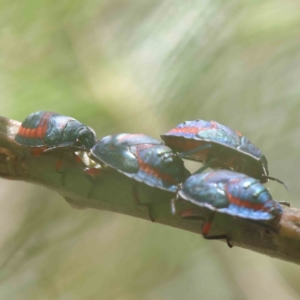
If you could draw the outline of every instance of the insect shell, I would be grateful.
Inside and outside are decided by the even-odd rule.
[[[214,168],[231,169],[248,175],[249,176],[259,179],[261,183],[267,182],[269,173],[267,160],[263,153],[244,136],[240,132],[218,123],[214,121],[195,120],[193,121],[187,121],[178,125],[175,128],[160,136],[169,147],[178,152],[183,152],[184,158],[209,164],[209,167]]]
[[[178,188],[178,184],[182,183],[191,173],[184,167],[183,161],[169,148],[160,141],[151,137],[141,134],[130,134],[124,133],[109,136],[102,138],[91,150],[90,157],[101,164],[107,165],[125,175],[138,181],[160,189],[172,192],[176,192]]]
[[[218,170],[191,175],[184,183],[178,193],[179,197],[196,205],[205,207],[216,212],[229,214],[237,217],[259,221],[269,221],[282,215],[282,209],[280,204],[274,201],[268,190],[259,181],[244,174],[226,170]]]
[[[23,121],[15,138],[16,142],[30,148],[33,155],[36,156],[40,155],[42,152],[57,148],[69,148],[75,151],[81,150],[88,151],[93,147],[96,142],[95,132],[91,128],[86,126],[73,118],[61,115],[56,113],[43,111],[39,111],[31,114]]]

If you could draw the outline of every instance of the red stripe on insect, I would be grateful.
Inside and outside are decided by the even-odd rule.
[[[163,181],[167,182],[171,184],[178,184],[178,183],[172,176],[162,172],[159,169],[155,168],[149,164],[140,159],[140,158],[137,154],[139,164],[139,168],[146,173]]]
[[[21,125],[18,131],[18,135],[23,136],[23,131],[24,129]]]
[[[41,129],[37,131],[37,137],[39,138],[43,138],[48,128],[48,123],[50,116],[51,118],[52,113],[45,113],[42,117],[39,123],[39,125],[37,129]]]
[[[263,211],[267,211],[269,210],[265,208],[265,203],[261,204],[262,203],[253,203],[249,201],[243,200],[242,200],[239,198],[235,197],[230,193],[226,190],[226,194],[228,199],[230,203],[238,206],[241,207],[252,209],[259,211],[259,210]]]
[[[35,136],[36,135],[37,138],[39,138],[43,139],[45,135],[48,128],[48,127],[47,123],[46,125],[41,126],[34,130],[36,130]]]
[[[45,135],[48,128],[48,121],[52,113],[44,113],[40,120],[40,121],[37,127],[35,128],[28,128],[21,126],[18,133],[21,136],[27,138],[38,138],[43,139]]]
[[[18,135],[23,137],[25,132],[26,128],[23,127],[21,125],[18,131]]]
[[[167,134],[178,133],[194,133],[194,134],[198,133],[198,132],[203,130],[207,130],[207,128],[191,127],[177,127],[173,129]]]
[[[211,222],[205,222],[204,224],[203,222],[202,233],[205,237],[206,236],[208,235],[211,228],[212,224]]]
[[[213,129],[217,129],[217,123],[213,121],[210,122],[211,126],[207,127],[190,126],[178,127],[175,128],[171,130],[168,134],[177,133],[187,133],[192,134],[190,133],[197,134],[199,132],[208,130]]]
[[[153,176],[154,177],[158,178],[171,184],[178,184],[175,179],[171,176],[167,174],[163,173],[159,170],[155,168],[154,168],[149,164],[143,162],[139,160],[140,165],[140,169],[146,173]]]
[[[25,128],[21,126],[19,130],[18,135],[19,135],[26,138],[38,138],[43,139],[48,128],[47,125],[46,125],[31,129],[29,128]]]
[[[235,132],[239,135],[238,136],[242,137],[243,135],[238,131]]]
[[[34,130],[30,129],[29,128],[27,135],[28,133],[28,137],[31,138],[35,138],[35,134]]]

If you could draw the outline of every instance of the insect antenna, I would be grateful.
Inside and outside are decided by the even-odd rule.
[[[266,178],[271,180],[276,181],[281,184],[285,187],[287,191],[289,190],[288,186],[282,181],[276,178],[269,176],[263,176]]]

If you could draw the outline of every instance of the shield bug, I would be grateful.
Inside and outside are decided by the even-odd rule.
[[[16,136],[15,139],[19,144],[32,148],[32,150],[48,150],[58,148],[72,148],[77,151],[80,150],[88,151],[93,147],[96,142],[96,139],[94,131],[73,118],[51,112],[39,111],[29,115],[22,123]]]
[[[253,221],[275,231],[283,211],[279,203],[273,200],[267,189],[256,179],[247,176],[247,175],[227,170],[218,170],[192,175],[186,180],[177,194],[176,199],[182,199],[198,206],[206,208],[211,212],[208,217],[204,222],[202,228],[202,234],[205,239],[226,239],[229,246],[232,247],[227,235],[212,236],[208,236],[215,213],[221,213]],[[180,216],[184,218],[195,219],[201,218],[199,209],[192,209],[180,212]],[[175,212],[175,200],[173,203],[173,212]]]
[[[179,185],[191,174],[184,166],[182,159],[168,147],[163,144],[163,142],[142,134],[130,134],[124,133],[103,137],[91,150],[90,158],[94,160],[102,165],[106,165],[131,178],[138,182],[141,182],[152,187],[175,193],[178,189]],[[148,204],[141,204],[138,195],[137,184],[134,184],[132,190],[133,197],[137,204],[147,206],[151,220],[154,221]]]
[[[182,123],[170,131],[160,136],[168,146],[175,151],[181,152],[183,158],[202,162],[204,165],[198,172],[202,171],[209,167],[214,168],[229,169],[246,174],[260,180],[261,183],[265,183],[270,179],[275,180],[283,184],[283,182],[275,178],[269,176],[267,159],[260,150],[256,147],[244,136],[241,133],[214,121],[195,120]]]
[[[96,142],[95,132],[90,128],[84,125],[75,119],[70,117],[64,116],[56,113],[43,111],[39,111],[31,114],[23,121],[15,138],[15,141],[22,145],[30,148],[32,156],[40,156],[43,152],[58,148],[69,149],[73,152],[81,150],[84,151],[88,151],[93,147]],[[62,161],[62,159],[57,162],[56,169],[59,171]],[[79,161],[79,160],[74,153],[76,160]]]

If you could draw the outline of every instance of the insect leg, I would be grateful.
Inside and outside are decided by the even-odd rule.
[[[155,222],[155,220],[153,216],[152,217],[151,208],[151,204],[141,203],[139,199],[138,188],[138,182],[134,182],[132,188],[132,193],[133,199],[137,206],[139,207],[144,206],[142,207],[147,207],[148,211],[148,213],[149,217],[152,222]]]
[[[202,235],[204,239],[212,240],[216,240],[225,239],[229,248],[232,248],[233,246],[230,241],[229,237],[226,235],[222,235],[208,236],[209,232],[211,228],[212,223],[215,213],[212,213],[207,220],[203,222],[202,229]]]

